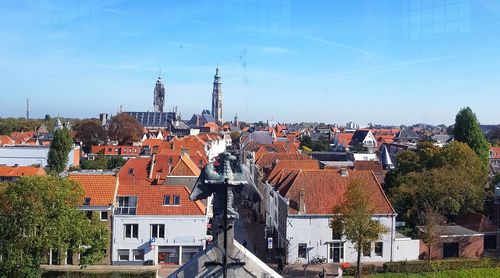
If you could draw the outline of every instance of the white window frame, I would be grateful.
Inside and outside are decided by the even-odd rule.
[[[124,225],[124,239],[138,239],[139,237],[139,224],[135,223],[130,223],[126,224],[122,224]],[[127,226],[130,226],[130,237],[127,237]],[[137,237],[132,236],[134,235],[135,228],[133,227],[137,227]]]
[[[150,237],[153,238],[160,238],[164,239],[165,237],[165,224],[151,224],[150,227]],[[153,232],[156,227],[156,231],[157,235],[156,237],[153,236]],[[160,233],[160,230],[161,232],[160,226],[163,226],[163,234]]]
[[[129,249],[118,249],[117,253],[118,255],[118,261],[130,261],[130,253]],[[121,257],[121,255],[125,253],[126,251],[127,253],[127,258],[126,260],[122,260]]]
[[[108,221],[109,213],[108,211],[100,211],[100,221]],[[106,218],[103,219],[103,213],[106,213]]]
[[[133,249],[132,252],[132,257],[133,261],[144,261],[145,254],[145,250],[143,249]],[[137,259],[136,256],[138,255],[142,255],[142,259]]]

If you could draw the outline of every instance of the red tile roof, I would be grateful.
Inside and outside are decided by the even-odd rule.
[[[14,177],[33,176],[45,176],[47,172],[43,169],[45,168],[30,166],[2,166],[4,165],[0,166],[0,177]]]
[[[170,173],[169,176],[199,176],[201,172],[201,171],[195,163],[190,159],[189,155],[184,154]]]
[[[495,159],[500,159],[500,147],[490,147],[490,158]]]
[[[276,176],[281,173],[282,170],[319,170],[319,162],[316,160],[278,160],[266,179],[271,180]]]
[[[367,170],[372,171],[377,173],[382,172],[383,172],[383,167],[380,161],[354,161],[354,169],[357,170]]]
[[[115,175],[95,174],[69,174],[68,179],[78,182],[82,187],[85,193],[83,197],[91,197],[90,206],[108,206],[114,203],[118,186],[118,180]]]
[[[301,154],[287,153],[265,153],[257,160],[256,161],[256,165],[262,169],[265,167],[269,167],[273,165],[271,164],[277,160],[311,160],[313,159],[309,156]]]
[[[337,145],[341,145],[342,146],[347,147],[352,140],[354,133],[346,132],[339,132],[335,134],[334,141]]]
[[[180,185],[169,185],[147,186],[120,185],[118,192],[118,196],[138,196],[136,215],[205,215],[205,206],[199,201],[192,201],[189,199],[190,191],[186,186]],[[163,204],[165,195],[174,196],[180,196],[180,205],[174,205],[164,206]]]
[[[464,214],[458,217],[455,222],[457,224],[475,231],[480,232],[500,232],[500,230],[496,227],[494,223],[485,216],[481,214],[473,212],[472,212]]]
[[[298,214],[299,190],[304,189],[305,195],[305,214],[331,214],[333,208],[344,202],[344,195],[350,183],[354,180],[358,180],[362,182],[364,186],[371,194],[376,214],[391,214],[395,212],[375,176],[371,171],[349,171],[346,177],[341,176],[340,171],[310,170],[301,170],[294,179],[289,189],[280,191],[280,194],[290,199],[289,213]]]
[[[14,144],[14,140],[8,136],[6,135],[0,135],[0,147],[1,145],[10,144]]]

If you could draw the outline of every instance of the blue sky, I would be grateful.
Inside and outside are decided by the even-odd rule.
[[[243,121],[271,120],[283,122],[318,121],[343,124],[349,121],[361,123],[409,124],[421,122],[451,124],[457,111],[464,106],[472,106],[482,124],[500,123],[500,0],[328,1],[256,0],[250,1],[129,1],[107,0],[71,1],[20,1],[0,0],[0,116],[24,116],[26,97],[30,99],[32,117],[42,117],[46,114],[74,117],[96,117],[101,112],[115,113],[122,104],[125,111],[146,111],[152,109],[153,89],[160,67],[167,86],[167,111],[176,105],[185,119],[210,107],[213,76],[217,66],[221,68],[224,94],[224,119],[231,120],[237,112]]]

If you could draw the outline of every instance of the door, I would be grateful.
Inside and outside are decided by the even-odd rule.
[[[344,245],[344,243],[342,242],[339,242],[335,243],[330,243],[329,248],[329,261],[336,263],[339,263],[343,261]]]
[[[450,258],[459,257],[459,243],[457,242],[453,242],[455,243],[444,243],[443,246],[443,258]]]
[[[73,265],[73,252],[70,248],[67,252],[66,263],[68,265]]]
[[[497,236],[495,235],[485,235],[484,238],[484,249],[495,250],[497,249]]]

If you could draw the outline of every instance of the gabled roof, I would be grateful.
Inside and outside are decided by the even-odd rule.
[[[189,155],[183,154],[178,162],[172,170],[169,175],[170,176],[199,176],[201,172],[200,170],[194,162],[190,159]]]
[[[355,131],[351,139],[350,145],[355,145],[362,144],[363,142],[370,132],[369,130],[363,129],[359,129]]]
[[[460,216],[456,219],[455,223],[469,229],[473,230],[477,232],[500,232],[500,229],[490,220],[485,216],[481,214],[473,212],[469,212]]]
[[[173,185],[143,186],[123,185],[121,184],[118,191],[118,196],[137,196],[137,204],[136,215],[169,215],[173,216],[180,215],[204,215],[206,210],[204,205],[199,201],[192,201],[189,199],[190,191],[186,186],[180,185]],[[166,195],[171,196],[171,203],[173,199],[173,196],[180,196],[180,205],[164,205],[164,196]]]
[[[383,167],[381,162],[379,161],[365,161],[357,160],[355,161],[354,162],[354,169],[357,170],[366,170],[376,172],[383,172]]]
[[[344,202],[344,195],[351,182],[355,180],[362,182],[365,189],[370,192],[375,209],[375,213],[380,214],[393,214],[395,212],[375,176],[371,171],[348,171],[347,176],[341,176],[341,171],[311,170],[301,170],[295,178],[289,189],[279,193],[290,200],[289,214],[298,214],[299,191],[303,189],[305,193],[305,214],[331,214],[333,209]]]
[[[6,135],[0,135],[0,146],[4,145],[5,144],[13,144],[15,143],[13,139],[10,137]]]
[[[256,161],[256,165],[260,167],[262,169],[265,167],[269,167],[277,160],[309,160],[313,159],[309,156],[301,154],[289,153],[265,153]]]
[[[113,204],[116,197],[116,193],[118,189],[118,179],[115,175],[107,174],[69,174],[68,179],[78,182],[82,187],[84,191],[84,198],[90,198],[90,206],[108,206]]]
[[[347,132],[338,132],[337,134],[336,132],[334,139],[334,143],[338,146],[340,146],[347,147],[351,141],[354,134],[355,133]]]
[[[271,180],[276,176],[281,173],[281,171],[285,169],[288,170],[319,170],[319,162],[316,160],[278,160],[266,179]]]
[[[411,129],[404,129],[400,131],[396,136],[397,139],[417,139],[420,137]]]
[[[34,176],[44,176],[46,175],[46,171],[41,167],[29,166],[8,166],[0,165],[0,177],[13,177]]]

